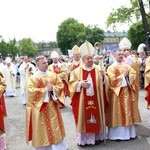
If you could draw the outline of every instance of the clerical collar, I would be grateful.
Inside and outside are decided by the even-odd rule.
[[[114,64],[115,64],[118,65],[116,64],[121,65],[122,63],[123,62],[119,62],[115,61]]]
[[[54,66],[56,66],[60,67],[61,65],[59,62],[57,63],[53,63]]]
[[[46,72],[40,71],[38,68],[37,73],[37,74],[42,75],[46,75],[47,74],[47,70]]]
[[[86,67],[87,72],[88,71],[91,71],[92,69],[92,67]]]
[[[79,61],[74,61],[73,64],[77,66],[79,63]]]
[[[58,66],[58,63],[53,63],[54,66]]]

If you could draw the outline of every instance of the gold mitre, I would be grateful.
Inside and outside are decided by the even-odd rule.
[[[54,51],[51,53],[51,56],[52,60],[54,58],[59,58],[59,56],[58,52]]]
[[[132,44],[131,43],[129,39],[125,37],[120,41],[119,46],[119,48],[122,49],[131,49]]]
[[[86,41],[80,46],[80,49],[81,57],[92,56],[93,56],[93,52],[94,48],[90,42]]]
[[[79,47],[76,45],[74,45],[72,49],[73,50],[73,54],[80,54]]]

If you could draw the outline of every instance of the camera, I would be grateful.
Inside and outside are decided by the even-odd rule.
[[[150,32],[147,32],[146,35],[146,43],[147,45],[150,44]]]
[[[32,71],[32,68],[30,66],[29,71]]]

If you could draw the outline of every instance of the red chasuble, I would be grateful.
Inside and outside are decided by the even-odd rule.
[[[93,80],[94,95],[92,96],[87,96],[86,93],[86,89],[84,89],[84,104],[85,108],[84,106],[85,115],[86,131],[89,132],[99,132],[100,130],[100,121],[99,123],[100,119],[99,112],[98,102],[96,88],[95,72],[95,69],[94,69],[90,71],[83,70],[83,80],[86,80],[88,76],[89,72],[91,74],[92,82]]]
[[[147,102],[149,107],[150,105],[150,85],[148,85],[145,89],[147,92],[147,97],[146,95],[145,99]]]
[[[95,133],[100,131],[100,119],[99,112],[98,101],[96,89],[96,82],[95,73],[95,69],[94,69],[90,71],[83,70],[83,80],[86,80],[87,78],[89,73],[91,74],[92,82],[93,80],[94,95],[92,96],[87,96],[86,93],[86,89],[82,90],[84,91],[83,95],[84,93],[84,100],[83,98],[84,103],[84,107],[85,123],[86,131],[84,132],[91,133]],[[71,104],[74,115],[75,121],[77,125],[78,123],[78,118],[79,108],[80,92],[75,92],[74,96],[73,96]]]
[[[4,126],[4,117],[7,116],[5,104],[4,97],[3,95],[0,99],[0,130],[4,130],[5,129]]]

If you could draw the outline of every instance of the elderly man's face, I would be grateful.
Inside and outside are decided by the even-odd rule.
[[[26,55],[23,60],[24,60],[24,62],[28,63],[29,61],[29,59]]]
[[[126,48],[124,50],[123,48],[123,53],[126,58],[129,54],[130,56],[130,49]]]
[[[93,63],[93,56],[88,56],[84,58],[83,61],[84,62],[86,67],[92,67]]]
[[[52,58],[53,63],[58,63],[59,58]]]
[[[9,68],[11,65],[11,63],[6,63],[6,64]]]
[[[75,61],[79,61],[81,57],[81,55],[79,54],[74,54],[73,58],[74,58]]]

